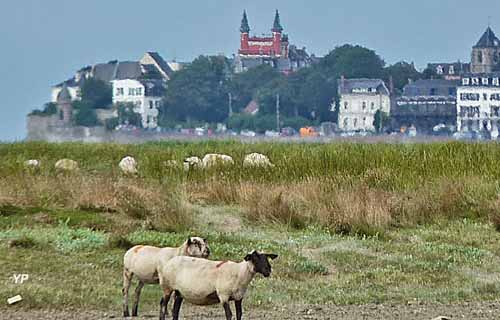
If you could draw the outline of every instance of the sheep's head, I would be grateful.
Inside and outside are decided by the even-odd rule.
[[[190,237],[187,241],[186,252],[188,256],[204,258],[208,258],[210,254],[210,248],[209,248],[207,240],[199,237]]]
[[[245,261],[249,261],[253,264],[254,268],[254,272],[259,273],[260,273],[265,277],[269,277],[271,273],[271,264],[269,263],[269,259],[273,260],[277,258],[279,256],[275,254],[263,254],[258,252],[254,250],[249,254],[245,257]]]

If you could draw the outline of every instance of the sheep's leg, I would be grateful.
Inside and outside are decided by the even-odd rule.
[[[144,286],[144,282],[143,282],[139,280],[139,282],[136,288],[135,293],[135,298],[132,310],[132,315],[133,317],[137,317],[138,313],[138,306],[140,298],[141,291]]]
[[[225,311],[226,319],[227,320],[232,320],[232,314],[229,303],[228,302],[224,302],[223,305]]]
[[[172,313],[173,315],[173,320],[178,320],[179,318],[179,316],[181,305],[183,301],[183,299],[179,292],[175,292],[175,296],[174,305]]]
[[[123,275],[123,286],[122,290],[123,296],[123,316],[125,317],[129,317],[128,300],[128,294],[133,274],[127,270],[125,269],[124,268]]]
[[[172,292],[169,290],[165,290],[164,288],[164,294],[160,302],[160,311],[159,320],[165,320],[165,319],[167,312],[167,306],[169,302],[170,298]]]
[[[235,302],[236,314],[236,318],[237,320],[241,320],[242,318],[242,300],[236,300]]]

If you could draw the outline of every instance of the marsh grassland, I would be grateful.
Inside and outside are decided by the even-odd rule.
[[[345,319],[349,319],[349,308],[358,310],[367,305],[400,306],[475,304],[497,306],[500,295],[500,147],[495,144],[438,143],[434,144],[311,144],[215,142],[194,143],[167,142],[138,145],[19,143],[0,144],[0,311],[23,313],[47,310],[89,310],[119,316],[121,305],[121,270],[123,252],[134,244],[177,246],[190,235],[201,235],[209,239],[214,258],[239,260],[252,248],[278,253],[271,279],[258,278],[253,284],[245,305],[249,310],[293,310],[294,306],[306,310],[300,318],[319,319],[323,309],[346,307]],[[234,157],[235,165],[183,171],[182,159],[193,155],[202,157],[205,153],[223,153]],[[145,286],[140,309],[145,313],[156,314],[160,291],[156,286]],[[242,166],[244,155],[253,152],[266,154],[275,166],[271,168],[246,168]],[[135,156],[139,164],[138,176],[126,176],[119,171],[117,163],[126,155]],[[79,171],[61,173],[54,170],[54,163],[63,157],[79,161]],[[17,305],[8,307],[3,300],[20,293],[25,299]],[[24,284],[15,284],[12,275],[22,273],[31,276]],[[40,159],[41,167],[34,169],[25,168],[24,160]],[[166,165],[167,160],[178,160],[179,167]],[[484,320],[492,315],[485,311]]]

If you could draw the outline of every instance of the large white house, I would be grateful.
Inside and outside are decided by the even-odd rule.
[[[390,111],[390,92],[382,80],[378,79],[345,79],[343,76],[338,83],[338,91],[340,99],[338,107],[338,126],[341,131],[375,131],[374,122],[374,118],[377,111],[380,110],[388,114]]]
[[[125,79],[123,80],[113,80],[113,104],[115,105],[121,103],[130,103],[134,105],[134,112],[135,112],[141,115],[143,128],[156,128],[158,125],[158,116],[162,98],[166,89],[165,82],[158,80],[145,80]]]
[[[493,133],[497,136],[500,125],[500,73],[492,73],[488,74],[479,74],[465,75],[462,77],[461,84],[457,90],[457,132],[464,132]]]

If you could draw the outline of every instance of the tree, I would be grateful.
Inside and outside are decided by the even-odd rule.
[[[338,78],[343,75],[347,78],[382,78],[383,74],[383,70],[385,63],[374,51],[358,45],[355,46],[347,44],[336,48],[323,58],[319,64],[319,68],[325,71],[327,77],[332,76]]]
[[[431,68],[427,68],[423,71],[422,75],[423,79],[437,79],[441,78],[437,73],[435,69]]]
[[[194,60],[192,64],[181,70],[175,73],[169,83],[162,109],[162,118],[180,121],[200,120],[208,122],[220,122],[226,119],[229,113],[228,96],[227,61],[225,57],[216,56],[212,57],[201,56]]]
[[[45,104],[42,110],[36,109],[31,112],[30,115],[34,115],[47,116],[53,115],[57,113],[57,104],[52,102],[50,102]]]
[[[374,116],[374,120],[373,124],[377,133],[379,133],[383,132],[384,128],[389,122],[390,118],[388,114],[384,112],[379,109],[380,110],[377,110]]]
[[[73,103],[73,106],[76,111],[76,114],[74,118],[74,121],[76,125],[88,127],[93,127],[98,125],[98,121],[96,112],[90,103],[82,100],[83,101],[77,101]]]
[[[422,74],[416,70],[414,64],[411,64],[404,61],[401,61],[385,68],[384,73],[385,71],[384,80],[389,83],[391,76],[393,83],[394,87],[398,92],[402,92],[405,85],[408,84],[408,79],[415,80],[422,78]]]
[[[93,109],[102,108],[109,108],[112,104],[112,87],[104,81],[93,78],[89,78],[84,80],[81,86],[80,96],[82,101],[88,102]]]
[[[116,105],[118,116],[118,124],[122,124],[135,126],[138,127],[142,127],[141,115],[140,114],[135,112],[134,109],[135,107],[133,103],[119,103]]]

